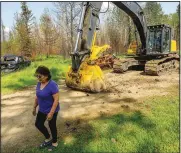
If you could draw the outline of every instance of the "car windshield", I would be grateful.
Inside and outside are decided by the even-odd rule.
[[[15,61],[15,57],[6,57],[5,56],[4,61]]]

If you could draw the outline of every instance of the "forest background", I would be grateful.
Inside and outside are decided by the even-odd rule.
[[[82,2],[52,2],[54,7],[52,10],[45,8],[43,13],[40,18],[41,19],[36,19],[36,15],[32,13],[28,6],[27,2],[21,2],[21,11],[14,14],[14,24],[11,28],[8,33],[6,33],[2,18],[1,21],[1,55],[10,54],[22,55],[29,58],[33,60],[38,56],[46,56],[47,58],[51,55],[61,55],[65,59],[70,57],[69,54],[74,48],[74,44],[76,39],[77,30],[81,12],[82,6]],[[139,39],[138,35],[135,37],[135,32],[136,28],[133,23],[130,17],[125,13],[117,7],[111,3],[108,8],[104,8],[105,13],[101,13],[100,18],[100,22],[99,27],[100,29],[97,33],[96,45],[100,45],[109,44],[112,48],[113,53],[117,55],[125,54],[129,44],[137,38]],[[172,27],[173,31],[173,37],[177,42],[177,50],[179,50],[180,29],[179,20],[180,8],[178,4],[175,13],[165,14],[160,3],[156,2],[139,2],[142,7],[147,21],[147,25],[168,24]]]

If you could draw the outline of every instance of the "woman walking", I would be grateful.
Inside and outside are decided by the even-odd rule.
[[[48,146],[48,150],[51,151],[57,147],[58,146],[57,139],[57,130],[56,123],[58,111],[60,110],[59,101],[59,91],[58,86],[55,81],[51,80],[51,76],[50,72],[48,68],[44,66],[40,66],[36,69],[35,76],[37,77],[38,81],[36,89],[36,93],[35,102],[33,108],[33,114],[35,117],[36,113],[36,109],[38,105],[39,107],[39,109],[37,114],[36,119],[35,125],[39,131],[43,134],[45,138],[44,142],[40,145],[40,148],[43,148]],[[49,125],[52,137],[52,139],[47,129],[44,124],[47,119]]]

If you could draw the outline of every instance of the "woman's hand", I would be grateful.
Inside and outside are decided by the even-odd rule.
[[[49,121],[53,118],[53,113],[49,112],[51,113],[48,113],[47,118],[48,122]]]
[[[33,116],[36,116],[36,107],[35,109],[34,107],[32,112]]]

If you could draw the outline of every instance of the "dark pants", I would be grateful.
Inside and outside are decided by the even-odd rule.
[[[47,114],[41,113],[43,112],[38,112],[36,119],[35,125],[38,129],[45,137],[47,139],[51,138],[50,137],[50,135],[47,129],[44,124],[47,118]],[[57,141],[57,134],[56,121],[58,112],[56,112],[55,114],[54,112],[53,118],[49,121],[48,122],[52,136],[53,140],[53,143],[56,143]]]

